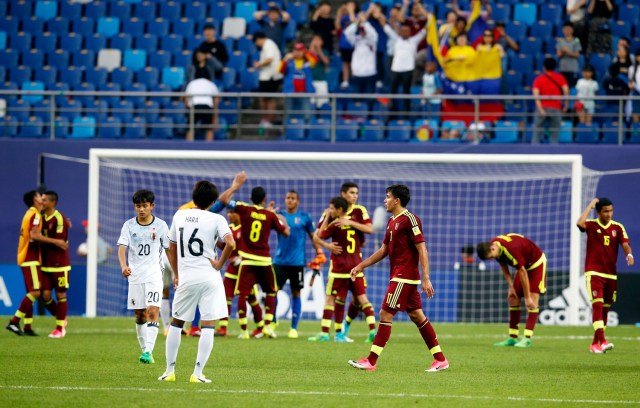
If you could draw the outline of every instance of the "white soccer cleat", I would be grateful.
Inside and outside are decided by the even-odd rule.
[[[196,374],[192,374],[190,378],[190,383],[210,383],[213,381],[209,379],[207,379],[204,375],[200,376],[197,376]]]

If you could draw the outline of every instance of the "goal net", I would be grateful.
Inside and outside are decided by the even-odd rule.
[[[507,288],[497,263],[493,260],[482,265],[474,254],[470,258],[463,255],[463,248],[505,233],[518,233],[530,238],[545,251],[548,261],[548,294],[541,299],[541,312],[548,307],[548,302],[564,293],[568,303],[565,322],[578,323],[583,240],[574,224],[582,209],[594,195],[600,174],[582,166],[581,155],[480,155],[246,152],[168,151],[91,149],[90,161],[89,226],[100,225],[99,235],[108,242],[116,243],[124,220],[136,216],[130,196],[137,190],[144,188],[156,192],[155,215],[169,224],[176,209],[189,200],[193,184],[200,179],[212,180],[221,192],[230,186],[236,172],[245,170],[248,177],[246,184],[236,193],[234,199],[248,202],[251,189],[259,185],[265,188],[269,200],[284,209],[284,197],[289,190],[296,190],[300,196],[300,208],[317,220],[332,197],[339,195],[342,182],[355,182],[359,187],[359,203],[365,206],[374,220],[375,232],[366,239],[362,256],[367,257],[381,245],[388,214],[382,209],[386,186],[399,183],[410,187],[411,199],[408,208],[422,219],[429,255],[432,281],[436,291],[435,298],[424,301],[424,308],[430,318],[439,322],[505,322],[508,317],[506,301]],[[97,265],[93,256],[97,229],[89,230],[87,316],[126,314],[127,283],[121,275],[117,259]],[[389,265],[386,259],[367,270],[368,296],[377,309],[380,305],[389,280]],[[303,290],[303,318],[321,318],[325,283],[316,278],[314,286]],[[284,290],[279,296],[277,315],[283,317],[289,316],[289,298]],[[312,260],[315,254],[310,242],[307,246],[307,258]],[[275,250],[277,237],[273,233],[270,247]]]

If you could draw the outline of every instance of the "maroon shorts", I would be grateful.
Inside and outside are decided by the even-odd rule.
[[[341,299],[346,299],[348,293],[350,290],[354,298],[362,295],[366,295],[366,278],[362,277],[357,277],[355,281],[353,281],[349,278],[335,278],[330,275],[327,283],[326,294]]]
[[[604,304],[611,305],[616,301],[617,293],[617,280],[595,275],[587,275],[586,277],[587,289],[592,303],[601,299]]]
[[[228,298],[232,298],[234,297],[234,293],[237,282],[237,275],[235,278],[231,278],[227,276],[225,276],[223,280],[223,284],[225,289],[225,297]]]
[[[382,309],[392,314],[394,314],[400,311],[408,313],[418,309],[422,309],[422,303],[418,285],[401,282],[391,281],[389,285],[382,305]]]
[[[69,271],[65,271],[61,272],[41,272],[42,281],[42,285],[41,283],[42,290],[46,290],[49,291],[53,290],[62,292],[67,290],[69,287]]]
[[[527,274],[529,282],[530,292],[533,293],[544,294],[546,291],[546,257],[543,262],[535,268],[527,271]],[[514,284],[514,289],[516,293],[520,298],[524,297],[524,293],[521,282],[520,275],[516,272],[513,284]]]
[[[40,265],[33,265],[29,266],[21,267],[27,293],[28,292],[37,291],[41,289],[42,274]]]
[[[241,263],[239,268],[238,277],[235,289],[235,294],[246,296],[250,295],[253,287],[256,283],[259,284],[263,292],[267,294],[273,293],[277,293],[277,288],[275,272],[272,265],[263,266],[249,265]]]

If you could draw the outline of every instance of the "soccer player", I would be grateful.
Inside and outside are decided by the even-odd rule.
[[[500,267],[508,286],[509,322],[509,337],[505,340],[494,345],[501,346],[525,348],[532,346],[532,337],[539,313],[539,297],[546,292],[546,257],[542,250],[532,241],[522,235],[510,233],[495,237],[489,242],[483,242],[477,245],[477,253],[481,260],[496,259]],[[518,342],[519,330],[519,325],[521,317],[521,302],[523,298],[528,313],[523,338]],[[513,280],[510,273],[509,266],[515,267],[516,271]]]
[[[135,192],[132,197],[133,204],[137,215],[124,223],[118,241],[118,258],[123,275],[128,281],[128,308],[135,311],[137,336],[142,353],[138,360],[145,364],[154,364],[153,352],[158,332],[159,309],[161,304],[162,283],[162,272],[161,253],[169,248],[168,229],[166,222],[156,217],[152,214],[155,204],[155,194],[151,191],[142,189]]]
[[[242,259],[238,254],[238,243],[241,239],[241,227],[239,215],[235,211],[228,209],[227,214],[230,224],[229,226],[236,244],[229,257],[229,261],[224,276],[223,282],[227,304],[228,315],[231,316],[232,302],[234,297],[234,293],[238,277],[238,268]],[[255,284],[247,300],[252,309],[254,321],[256,324],[256,329],[251,333],[251,337],[261,338],[263,335],[262,330],[264,325],[262,309],[258,301]],[[229,317],[219,319],[219,327],[214,334],[215,336],[226,337]],[[246,316],[239,318],[240,327],[247,325],[247,319]],[[239,335],[239,339],[249,339],[249,335],[245,337],[245,331]],[[224,246],[218,241],[218,247],[224,248]]]
[[[17,335],[38,336],[32,329],[33,315],[33,302],[40,297],[41,281],[41,266],[40,243],[43,239],[41,234],[36,234],[42,227],[41,217],[42,203],[42,195],[33,189],[23,195],[23,200],[28,209],[22,219],[17,256],[17,263],[21,268],[27,292],[16,312],[5,328]],[[51,239],[49,242],[63,249],[68,249],[68,243],[59,239]],[[20,319],[24,319],[24,330],[20,329]]]
[[[242,239],[239,244],[238,254],[241,256],[242,260],[239,266],[237,286],[235,292],[239,294],[238,305],[238,313],[240,318],[246,317],[246,301],[256,283],[260,284],[262,291],[266,294],[263,334],[267,337],[276,338],[276,334],[270,326],[275,313],[277,286],[275,275],[270,254],[269,238],[272,228],[285,236],[289,236],[290,230],[285,219],[273,210],[273,202],[269,203],[269,208],[264,208],[267,201],[264,187],[257,186],[251,190],[251,201],[253,205],[241,202],[229,203],[229,207],[238,213],[240,218]],[[246,338],[248,334],[245,323],[241,328],[241,335]]]
[[[42,297],[47,309],[56,319],[56,328],[49,334],[49,338],[65,338],[66,315],[68,310],[67,293],[69,286],[70,259],[68,249],[63,249],[49,243],[41,243],[42,265]],[[58,201],[58,194],[53,191],[47,191],[42,195],[43,218],[42,236],[67,242],[70,227],[69,222],[56,208]],[[52,299],[52,290],[55,290],[57,302]]]
[[[448,369],[450,365],[441,350],[433,327],[423,312],[419,285],[428,298],[432,298],[435,292],[430,280],[428,255],[423,233],[421,220],[406,208],[410,198],[409,188],[404,185],[391,185],[386,189],[385,208],[392,216],[388,222],[383,242],[380,248],[369,257],[351,270],[351,279],[353,280],[368,267],[377,263],[389,255],[390,266],[390,282],[380,312],[380,323],[368,357],[356,361],[352,360],[348,362],[352,367],[365,370],[375,370],[377,361],[391,335],[393,317],[399,311],[405,311],[416,325],[424,341],[435,360],[426,372],[436,372]],[[421,279],[418,264],[423,271]]]
[[[201,308],[202,324],[195,367],[189,383],[211,383],[204,375],[203,370],[214,346],[214,321],[228,316],[222,279],[219,271],[227,260],[235,244],[232,234],[226,221],[221,215],[208,211],[218,196],[217,186],[203,179],[195,184],[192,195],[196,208],[177,211],[174,216],[169,234],[170,244],[169,259],[175,273],[174,282],[176,291],[174,295],[172,321],[166,341],[166,370],[158,379],[162,381],[175,381],[175,365],[181,341],[181,332],[185,321],[193,319],[196,307]],[[216,244],[217,240],[224,240],[225,246],[220,258],[217,257]]]
[[[330,200],[329,208],[325,211],[329,216],[325,218],[317,233],[318,239],[331,239],[341,250],[340,255],[332,252],[327,284],[325,305],[321,325],[322,331],[315,336],[307,339],[311,341],[329,341],[329,330],[336,303],[339,299],[343,304],[350,289],[353,296],[361,305],[370,303],[366,297],[364,277],[363,273],[358,274],[354,280],[349,279],[351,270],[362,261],[361,250],[361,237],[354,228],[344,223],[348,218],[347,214],[348,203],[343,197],[335,197]],[[335,313],[334,321],[336,333],[333,341],[340,342],[353,342],[342,331],[344,314]],[[329,218],[334,219],[328,223]]]
[[[606,340],[605,335],[608,313],[616,298],[617,278],[617,271],[616,264],[618,256],[618,247],[621,246],[625,254],[627,265],[632,267],[634,260],[627,233],[623,225],[613,220],[613,204],[611,200],[603,197],[593,199],[581,215],[577,222],[578,229],[587,234],[587,241],[585,267],[586,282],[592,305],[592,320],[594,331],[594,336],[589,352],[600,354],[613,349],[614,345]],[[590,212],[595,207],[598,218],[586,220]]]
[[[313,242],[313,236],[315,229],[311,216],[306,212],[299,210],[299,194],[293,190],[289,190],[285,197],[285,211],[279,213],[285,218],[290,229],[290,233],[288,237],[278,234],[277,250],[273,261],[276,274],[278,289],[282,289],[287,281],[289,281],[292,296],[291,305],[292,313],[291,328],[288,334],[288,338],[298,338],[297,330],[302,308],[301,303],[300,292],[304,285],[305,247],[305,237],[308,236],[312,242],[317,254],[316,260],[327,262],[321,247]]]

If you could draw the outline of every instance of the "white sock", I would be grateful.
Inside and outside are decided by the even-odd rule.
[[[146,344],[147,322],[143,322],[145,323],[139,324],[136,323],[136,331],[138,340],[143,353],[145,350]]]
[[[194,374],[199,377],[201,376],[204,368],[208,360],[214,345],[214,332],[213,327],[201,327],[201,333],[198,345],[198,350],[196,364],[194,370]]]
[[[171,313],[170,306],[170,302],[169,298],[165,299],[163,297],[160,309],[160,316],[163,326],[163,328],[165,332],[169,330],[169,327],[171,322],[170,311]]]
[[[146,351],[153,352],[155,345],[158,333],[159,327],[158,322],[148,322],[147,326],[146,341]]]
[[[166,373],[172,373],[175,369],[175,365],[181,341],[181,328],[170,326],[167,337],[166,342],[166,360],[167,364]]]

